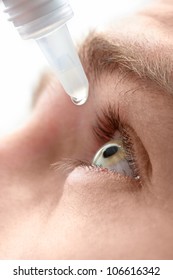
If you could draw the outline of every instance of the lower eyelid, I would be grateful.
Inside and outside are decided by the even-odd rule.
[[[138,184],[132,180],[118,174],[111,174],[106,172],[100,172],[94,168],[77,167],[72,171],[66,179],[64,186],[64,198],[68,197],[72,198],[68,202],[72,201],[73,205],[72,210],[77,208],[77,212],[80,216],[85,210],[85,214],[90,216],[92,215],[95,221],[94,211],[100,218],[102,213],[105,215],[106,212],[109,213],[111,218],[116,215],[119,215],[121,211],[119,210],[126,205],[131,204],[135,199],[139,203],[141,196],[141,190],[140,185],[138,188]],[[71,212],[71,206],[70,209]]]
[[[105,182],[104,184],[105,188],[110,188],[110,185],[112,189],[117,190],[117,189],[122,192],[126,191],[129,192],[137,192],[141,190],[141,184],[137,181],[129,176],[125,176],[121,174],[114,172],[104,168],[97,167],[92,165],[88,166],[84,166],[79,166],[73,170],[71,174],[69,175],[70,177],[75,175],[75,177],[80,178],[81,180],[81,186],[83,187],[85,183],[87,178],[89,178],[89,181],[95,186],[99,187],[99,182],[101,181],[102,183]],[[99,190],[102,191],[102,189]],[[121,183],[121,188],[120,186]]]
[[[84,161],[76,159],[65,158],[53,164],[52,163],[50,167],[53,172],[57,173],[61,172],[62,173],[68,177],[70,174],[76,170],[82,170],[86,172],[85,174],[89,174],[92,178],[93,174],[97,174],[97,176],[104,176],[104,179],[111,179],[114,181],[115,181],[119,180],[127,183],[132,184],[132,183],[139,187],[140,183],[133,178],[128,176],[127,176],[123,174],[123,175],[112,170],[107,170],[109,169],[97,166],[96,166],[87,161]]]

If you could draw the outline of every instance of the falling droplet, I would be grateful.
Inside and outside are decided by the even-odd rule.
[[[77,92],[75,92],[75,96],[72,96],[71,98],[72,102],[76,105],[81,105],[85,104],[88,98],[88,88],[86,89],[87,88],[83,88],[81,89]]]
[[[78,99],[74,97],[71,98],[71,99],[74,104],[77,105],[83,105],[87,100],[87,98],[79,99]]]

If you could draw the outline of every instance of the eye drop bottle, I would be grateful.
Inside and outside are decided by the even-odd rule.
[[[76,105],[81,105],[85,103],[88,97],[88,87],[89,89],[88,81],[79,58],[66,25],[66,22],[73,16],[73,12],[69,4],[68,0],[6,0],[2,0],[6,8],[5,11],[9,16],[9,20],[13,22],[14,25],[23,39],[35,39],[41,49],[52,67],[54,68],[58,78],[65,91]]]

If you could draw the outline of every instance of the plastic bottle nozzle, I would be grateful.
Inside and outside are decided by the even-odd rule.
[[[85,103],[88,97],[88,87],[89,89],[88,81],[85,74],[77,53],[68,30],[67,26],[64,24],[63,26],[45,36],[40,38],[36,40],[39,46],[42,50],[49,62],[53,67],[56,70],[58,78],[67,94],[71,97],[72,101],[77,105],[81,105]]]

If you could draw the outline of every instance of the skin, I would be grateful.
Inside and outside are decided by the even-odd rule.
[[[172,96],[161,92],[150,82],[133,94],[119,94],[142,85],[138,79],[131,78],[119,83],[115,92],[114,88],[115,82],[121,80],[120,74],[115,71],[114,75],[103,73],[97,82],[88,75],[90,85],[89,100],[84,106],[78,107],[72,103],[53,74],[48,75],[46,82],[38,89],[39,95],[29,120],[24,127],[14,133],[0,140],[0,186],[1,190],[0,203],[0,259],[173,259],[173,244],[172,240],[173,230],[173,174],[172,170],[173,162],[173,147],[172,143],[173,135],[173,105]],[[103,170],[91,170],[81,167],[77,167],[69,171],[64,171],[60,169],[50,168],[50,165],[64,158],[91,160],[101,144],[93,135],[91,127],[95,122],[97,114],[108,100],[112,104],[119,105],[120,114],[134,133],[131,134],[142,179],[142,187],[137,180],[117,174],[113,174]],[[164,0],[164,4],[158,2],[153,8],[149,8],[137,15],[118,24],[122,29],[122,35],[116,32],[116,24],[105,32],[105,38],[109,33],[113,41],[116,36],[129,36],[133,39],[139,36],[147,36],[151,31],[155,34],[149,43],[151,48],[154,40],[165,43],[165,35],[171,32],[170,27],[173,23],[173,18],[162,11],[173,11],[173,6]],[[161,51],[165,51],[172,57],[172,49],[167,50],[166,43]],[[151,163],[146,165],[146,160],[143,145]]]

